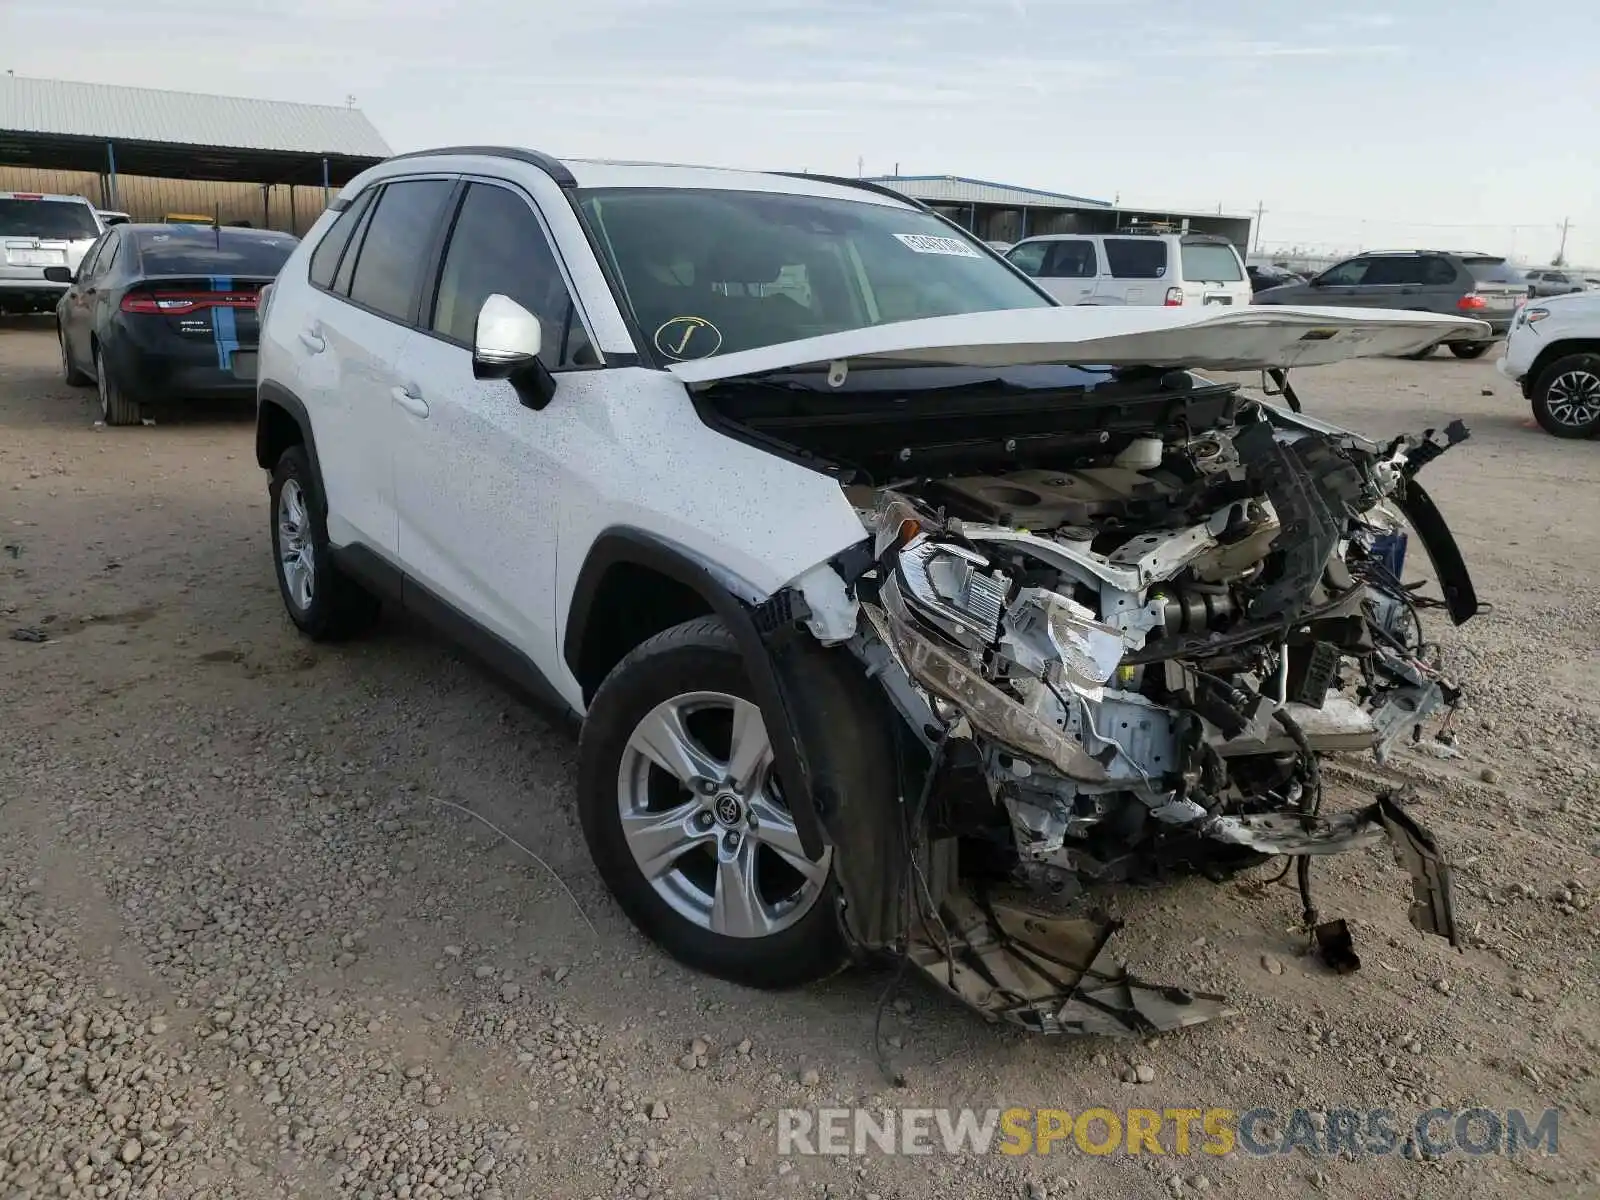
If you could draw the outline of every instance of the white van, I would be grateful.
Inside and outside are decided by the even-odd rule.
[[[1252,288],[1238,251],[1229,240],[1212,234],[1046,234],[1021,240],[1006,253],[1006,258],[1060,301],[1070,305],[1243,305],[1251,302]]]

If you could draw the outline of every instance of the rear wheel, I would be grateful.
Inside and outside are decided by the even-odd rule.
[[[353,580],[341,573],[333,560],[322,509],[319,484],[303,446],[295,445],[284,451],[274,469],[269,490],[272,546],[280,592],[291,620],[304,633],[315,641],[333,641],[351,637],[371,626],[379,614],[379,601]]]
[[[103,350],[96,348],[95,355],[97,382],[102,418],[105,424],[112,426],[127,426],[139,424],[142,416],[140,404],[128,397],[121,384],[106,361]]]
[[[58,338],[61,354],[61,366],[63,378],[67,385],[75,387],[84,387],[93,382],[90,378],[73,363],[68,346],[64,330],[58,329]]]
[[[1490,348],[1491,342],[1457,342],[1449,344],[1449,349],[1454,356],[1461,359],[1478,359]]]
[[[1532,408],[1537,421],[1548,432],[1557,437],[1572,439],[1588,438],[1600,434],[1600,354],[1575,354],[1556,360],[1539,373],[1531,390]]]
[[[736,643],[722,623],[705,617],[667,630],[634,649],[610,674],[588,710],[580,746],[579,814],[590,852],[605,882],[634,924],[676,958],[706,973],[750,986],[772,988],[798,985],[828,975],[845,960],[836,912],[831,854],[814,863],[807,858],[773,768],[772,747]]]

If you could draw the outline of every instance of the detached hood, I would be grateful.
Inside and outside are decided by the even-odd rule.
[[[670,365],[668,369],[686,384],[702,384],[772,371],[817,366],[839,361],[997,367],[1060,363],[1109,366],[1143,365],[1221,370],[1247,370],[1321,365],[1353,358],[1407,354],[1444,340],[1490,340],[1488,324],[1465,318],[1399,310],[1362,310],[1284,306],[1126,307],[1077,306],[995,311],[916,320],[858,329]]]

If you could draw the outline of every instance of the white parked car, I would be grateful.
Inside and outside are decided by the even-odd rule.
[[[1555,436],[1574,439],[1600,436],[1600,292],[1584,291],[1529,302],[1517,313],[1505,345],[1505,354],[1496,364],[1500,372],[1519,385],[1541,427]]]
[[[1431,840],[1387,794],[1364,809],[1317,817],[1317,753],[1384,748],[1458,697],[1400,579],[1405,543],[1393,512],[1424,502],[1409,439],[1376,445],[1193,374],[1406,352],[1478,326],[1453,316],[1213,309],[1064,308],[934,212],[871,183],[682,167],[558,161],[527,150],[474,148],[396,156],[351,181],[296,249],[262,303],[256,453],[270,477],[271,547],[287,614],[311,638],[349,637],[372,623],[381,599],[425,615],[559,709],[582,718],[576,807],[598,871],[636,925],[688,964],[749,984],[775,987],[821,977],[851,956],[907,950],[920,969],[978,1009],[1036,1030],[1140,1031],[1190,1024],[1221,1011],[1212,997],[1146,990],[1099,952],[1112,926],[975,901],[975,876],[1052,889],[1192,867],[1225,872],[1279,853],[1320,854],[1391,838],[1412,871],[1414,923],[1455,940],[1444,869]],[[1428,511],[1426,544],[1458,624],[1476,611],[1471,582],[1437,512]]]
[[[1251,302],[1253,288],[1237,250],[1226,238],[1196,234],[1056,234],[1025,238],[1007,252],[1006,258],[1062,303],[1073,305],[1159,305],[1164,306],[1245,305]]]
[[[52,312],[69,285],[44,278],[47,268],[57,267],[74,271],[105,228],[95,208],[82,196],[0,191],[0,312]]]

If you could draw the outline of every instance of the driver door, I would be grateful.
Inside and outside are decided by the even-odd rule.
[[[417,328],[408,336],[400,356],[395,463],[399,556],[409,579],[479,627],[519,650],[549,679],[560,671],[554,627],[557,522],[569,462],[584,438],[583,395],[597,356],[533,200],[507,182],[467,179],[459,198],[436,276],[425,288]],[[557,375],[556,396],[542,412],[528,408],[511,382],[474,379],[472,357],[477,315],[488,295],[505,294],[540,319],[543,345],[539,358]]]

